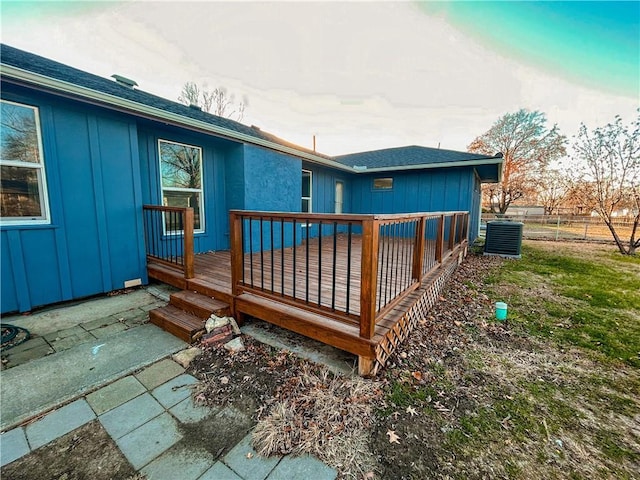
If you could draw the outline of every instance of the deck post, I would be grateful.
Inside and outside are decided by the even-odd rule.
[[[440,264],[442,264],[443,257],[444,241],[444,223],[445,225],[444,215],[441,215],[438,221],[438,228],[436,242],[436,253],[435,251],[436,261]]]
[[[362,356],[358,356],[358,374],[363,377],[368,377],[372,375],[375,362],[375,358],[366,357]]]
[[[453,214],[451,218],[449,237],[449,250],[453,250],[455,243],[456,226],[457,220],[457,214]]]
[[[375,328],[378,257],[379,223],[373,218],[362,221],[361,282],[360,305],[360,337],[370,339],[374,336]]]
[[[183,244],[184,252],[184,275],[185,279],[191,279],[195,277],[194,268],[194,212],[193,208],[186,208],[184,211],[184,246]]]
[[[240,294],[239,285],[242,275],[244,257],[242,231],[242,217],[234,212],[229,212],[230,224],[230,247],[231,269],[231,293],[235,296]]]
[[[413,267],[412,275],[414,280],[421,281],[424,258],[425,241],[426,217],[421,216],[416,227],[416,234],[413,253]]]

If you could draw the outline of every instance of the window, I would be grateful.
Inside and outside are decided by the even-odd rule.
[[[373,189],[376,190],[385,190],[392,189],[393,187],[393,178],[388,177],[390,178],[377,178],[373,180]]]
[[[302,182],[301,205],[301,212],[306,213],[312,213],[312,172],[307,170],[302,170]]]
[[[1,100],[0,154],[0,216],[3,223],[39,224],[49,223],[49,210],[39,117],[38,108]]]
[[[336,181],[335,186],[335,214],[343,214],[343,196],[344,184],[340,181]]]
[[[194,230],[200,232],[204,232],[204,213],[202,179],[202,148],[164,140],[159,140],[160,173],[161,177],[162,201],[163,206],[190,207],[194,209]],[[167,226],[167,230],[176,231],[175,227]]]

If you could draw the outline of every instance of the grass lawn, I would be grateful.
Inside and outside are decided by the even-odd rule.
[[[460,267],[434,311],[434,326],[449,325],[442,349],[433,349],[434,331],[415,333],[406,347],[407,358],[398,358],[386,371],[385,401],[380,411],[379,446],[385,431],[391,430],[402,439],[402,448],[380,454],[384,469],[380,478],[397,478],[630,479],[640,477],[640,259],[620,256],[613,246],[526,241],[520,261],[471,257]],[[510,306],[506,323],[494,319],[494,302],[503,300]],[[428,461],[415,454],[420,450]]]
[[[510,306],[509,323],[519,331],[556,340],[560,343],[577,346],[596,351],[612,361],[618,360],[640,368],[640,256],[630,257],[621,255],[608,246],[581,245],[544,242],[527,242],[523,247],[522,260],[505,262],[501,268],[487,278],[487,283],[498,287],[491,293],[504,295],[504,299]]]

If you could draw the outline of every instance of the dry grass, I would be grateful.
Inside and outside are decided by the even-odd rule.
[[[361,478],[375,467],[375,460],[369,448],[369,430],[372,420],[372,400],[381,393],[373,382],[360,379],[334,375],[324,368],[318,370],[309,364],[302,368],[300,375],[290,380],[281,390],[267,415],[260,419],[253,435],[254,446],[260,455],[287,454],[300,455],[309,453],[316,456],[329,465],[339,470],[344,478]]]

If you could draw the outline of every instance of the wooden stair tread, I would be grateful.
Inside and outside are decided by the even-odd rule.
[[[203,320],[172,305],[168,305],[150,311],[149,314],[151,323],[155,324],[170,333],[187,342],[192,342],[194,334],[204,329],[204,324]]]
[[[184,290],[170,295],[170,303],[175,306],[202,319],[207,319],[213,314],[220,316],[226,316],[230,314],[230,306],[229,304],[200,293],[188,290]]]
[[[375,345],[371,340],[360,337],[358,326],[348,324],[302,309],[275,301],[261,296],[248,293],[244,293],[236,297],[236,310],[282,327],[295,332],[357,355],[375,357]]]

